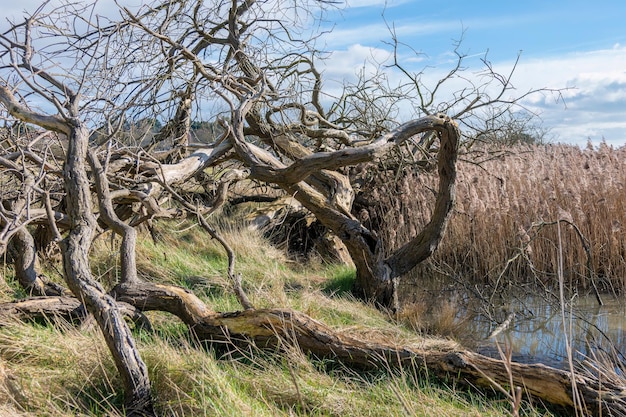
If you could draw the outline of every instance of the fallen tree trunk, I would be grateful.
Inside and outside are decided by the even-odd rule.
[[[341,333],[300,312],[282,309],[264,309],[225,313],[217,313],[212,311],[192,293],[181,288],[142,282],[138,285],[118,285],[113,292],[117,299],[145,310],[167,311],[177,316],[186,323],[200,341],[230,345],[255,343],[259,347],[275,349],[287,346],[297,346],[306,353],[321,358],[332,358],[348,366],[363,369],[403,367],[410,369],[426,369],[429,374],[445,379],[453,379],[473,386],[492,387],[497,384],[506,388],[509,384],[509,369],[515,385],[521,387],[525,394],[551,404],[572,409],[576,406],[572,399],[572,378],[569,372],[539,364],[526,364],[512,363],[508,365],[503,361],[464,350],[458,345],[450,343],[433,347],[418,342],[410,345],[399,345],[389,342],[363,340]],[[585,404],[584,415],[626,416],[626,394],[621,386],[599,377],[575,375],[575,388]],[[47,298],[31,299],[31,303],[39,303],[38,315],[45,309],[49,315],[58,314],[54,303],[49,303]],[[0,312],[15,308],[14,303],[0,304]],[[20,318],[26,318],[22,309]]]
[[[304,352],[323,358],[334,358],[348,365],[364,368],[399,367],[414,367],[427,369],[429,373],[445,379],[456,379],[474,386],[491,387],[495,384],[506,387],[509,383],[509,371],[504,361],[487,357],[474,352],[456,349],[444,350],[439,347],[432,349],[360,340],[337,332],[306,315],[297,311],[273,309],[269,310],[256,310],[212,315],[197,323],[192,329],[200,340],[225,343],[242,340],[250,340],[259,346],[275,348],[283,343],[298,345]],[[511,363],[509,367],[515,386],[521,387],[524,393],[554,405],[571,408],[575,406],[572,397],[572,379],[570,373],[541,364],[529,364]],[[575,385],[586,407],[584,414],[601,415],[626,415],[626,396],[622,386],[613,385],[609,382],[576,374]]]
[[[113,291],[117,299],[145,310],[150,309],[166,311],[176,315],[189,326],[199,340],[229,344],[253,343],[261,347],[274,349],[284,344],[296,345],[306,353],[322,358],[332,358],[351,366],[362,368],[399,367],[418,367],[445,379],[456,379],[474,386],[488,387],[509,385],[509,371],[513,377],[513,383],[522,388],[524,393],[554,405],[575,408],[572,391],[576,389],[585,407],[583,414],[626,416],[626,394],[623,387],[601,377],[575,375],[573,388],[571,373],[541,364],[526,364],[512,363],[508,365],[503,361],[458,348],[446,349],[439,347],[435,349],[417,346],[399,346],[391,343],[371,342],[354,338],[336,331],[304,314],[293,310],[273,309],[264,309],[227,313],[214,313],[192,293],[176,287],[143,283],[139,285],[118,285]]]
[[[471,352],[459,350],[424,349],[363,341],[336,332],[302,313],[289,310],[249,310],[241,312],[213,314],[197,321],[193,328],[195,335],[202,341],[232,344],[254,343],[259,346],[274,349],[285,344],[298,346],[305,352],[321,358],[333,358],[348,365],[364,369],[395,367],[423,368],[442,378],[459,380],[477,386],[490,387],[494,383],[502,385],[508,384],[508,372],[503,361],[490,358]],[[570,373],[539,364],[526,365],[512,363],[511,368],[515,384],[523,388],[526,394],[555,405],[573,407]],[[619,387],[581,376],[576,376],[577,388],[588,408],[584,412],[600,416],[600,406],[604,415],[624,415],[626,408],[625,398]],[[46,304],[48,309],[55,304]]]
[[[70,296],[43,296],[9,302],[0,304],[0,326],[4,323],[14,320],[41,320],[54,321],[58,319],[73,322],[79,322],[84,320],[89,316],[84,306],[77,298]],[[133,322],[137,327],[150,328],[150,323],[140,310],[131,305],[121,302],[117,302],[117,306],[121,314]]]
[[[54,319],[58,317],[68,321],[85,318],[85,309],[78,299],[74,297],[61,297],[38,297],[22,300],[4,303],[0,304],[0,324],[12,320],[21,320]]]
[[[525,394],[551,404],[572,409],[576,406],[572,399],[572,378],[571,373],[540,364],[509,363],[464,350],[453,342],[429,347],[424,344],[400,345],[389,342],[363,340],[339,332],[300,312],[282,309],[265,309],[223,313],[213,312],[192,293],[181,288],[155,284],[141,283],[137,285],[118,285],[114,291],[120,307],[128,303],[144,310],[169,311],[186,323],[200,341],[230,345],[254,344],[260,347],[275,349],[288,346],[297,346],[304,352],[320,358],[330,358],[359,369],[367,369],[403,367],[410,369],[425,369],[430,374],[480,387],[509,386],[509,371],[515,386],[521,387]],[[575,375],[575,388],[586,406],[582,413],[590,415],[626,416],[626,394],[622,386],[597,377]],[[47,317],[82,318],[85,310],[75,297],[39,297],[21,301],[0,304],[0,324],[10,318],[23,320]]]

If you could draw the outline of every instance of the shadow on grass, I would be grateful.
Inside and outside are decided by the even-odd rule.
[[[103,367],[88,380],[77,382],[75,386],[69,389],[75,394],[72,398],[67,400],[64,406],[60,406],[59,411],[68,408],[73,411],[78,415],[89,417],[103,416],[118,417],[122,417],[125,415],[124,408],[124,397],[123,390],[115,387],[121,387],[121,382],[114,368],[111,367],[112,364],[103,364]]]
[[[350,294],[352,290],[356,277],[356,271],[351,268],[344,267],[336,271],[328,281],[324,285],[322,289],[324,293],[330,296]]]

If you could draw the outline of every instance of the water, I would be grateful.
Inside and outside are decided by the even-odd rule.
[[[568,342],[575,360],[582,360],[588,357],[592,358],[603,352],[607,353],[614,352],[621,356],[622,352],[626,353],[626,306],[623,300],[607,295],[602,297],[604,305],[600,306],[595,296],[578,296],[566,303],[565,314],[563,318],[560,303],[556,300],[547,300],[544,296],[527,297],[509,304],[508,308],[516,313],[509,327],[495,338],[501,346],[511,346],[514,360],[525,363],[542,363],[553,366],[567,368]],[[467,323],[468,330],[479,336],[476,350],[489,356],[498,357],[498,353],[494,339],[487,339],[496,324],[479,316]]]
[[[565,321],[562,316],[561,303],[554,293],[545,292],[540,288],[500,288],[496,290],[474,286],[469,288],[460,283],[441,280],[437,282],[414,284],[404,289],[406,303],[420,306],[429,313],[420,317],[420,321],[431,320],[425,327],[428,332],[455,338],[468,348],[495,358],[499,357],[496,342],[502,347],[510,347],[514,361],[524,363],[540,363],[561,368],[568,368],[568,343],[575,362],[604,353],[616,354],[626,365],[626,360],[622,353],[626,354],[626,300],[606,294],[601,296],[602,306],[594,295],[572,295],[565,302]],[[497,335],[494,339],[488,337],[511,313],[515,313],[508,328]],[[444,317],[454,315],[454,325],[450,327],[450,321]],[[447,327],[442,329],[442,321]]]

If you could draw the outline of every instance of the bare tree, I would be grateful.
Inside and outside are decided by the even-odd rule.
[[[143,51],[160,51],[155,55],[144,54],[145,65],[153,68],[151,81],[141,76],[128,84],[144,86],[139,94],[131,90],[125,101],[135,103],[133,110],[148,108],[144,103],[154,101],[154,97],[174,97],[169,101],[173,116],[162,131],[168,135],[172,126],[185,127],[189,104],[200,97],[209,97],[222,103],[223,112],[218,119],[225,133],[217,145],[228,154],[228,158],[248,173],[247,179],[276,185],[294,197],[342,240],[357,268],[357,292],[365,299],[374,300],[382,305],[395,307],[394,290],[397,279],[431,254],[441,239],[453,200],[454,164],[458,147],[459,133],[454,122],[443,116],[430,115],[390,130],[390,114],[367,126],[368,115],[347,109],[356,105],[349,100],[367,88],[357,87],[354,95],[346,95],[328,111],[324,105],[321,75],[315,65],[317,55],[305,33],[298,33],[296,24],[284,25],[283,16],[276,18],[277,10],[296,16],[314,8],[316,1],[310,4],[296,3],[289,7],[268,2],[217,3],[218,7],[181,1],[168,3],[135,12],[125,9],[129,32],[134,29],[133,43],[140,39]],[[439,147],[439,165],[442,178],[435,214],[429,226],[400,249],[387,256],[376,233],[365,228],[351,212],[354,193],[349,177],[342,171],[344,167],[378,160],[407,141],[431,130],[440,141],[432,140],[430,152]],[[213,163],[223,163],[223,159],[207,157],[208,162],[197,167],[203,169]],[[114,42],[122,42],[130,37],[117,37]],[[120,57],[120,62],[129,62],[127,58]],[[135,50],[128,45],[121,50]]]
[[[476,84],[464,76],[464,55],[457,50],[457,63],[433,86],[424,85],[422,72],[412,72],[399,61],[397,52],[401,44],[392,29],[393,66],[405,77],[395,86],[382,72],[374,76],[362,75],[356,84],[345,86],[343,94],[335,99],[325,94],[319,64],[323,56],[315,50],[315,41],[299,24],[298,18],[326,4],[322,2],[283,4],[271,2],[217,2],[209,6],[193,2],[177,1],[133,12],[125,8],[125,18],[134,43],[141,39],[143,51],[159,51],[155,57],[144,53],[145,66],[155,69],[151,83],[141,76],[133,82],[142,85],[141,95],[129,90],[126,102],[149,103],[156,97],[170,98],[162,104],[172,115],[187,114],[191,102],[200,113],[207,99],[222,106],[216,120],[225,132],[218,142],[225,147],[229,160],[249,174],[247,179],[277,186],[296,199],[343,242],[356,266],[357,276],[355,292],[364,299],[376,301],[379,305],[396,308],[395,291],[399,279],[434,251],[442,237],[454,197],[455,163],[461,138],[454,118],[478,135],[483,126],[493,126],[486,122],[511,113],[527,95],[548,90],[533,90],[513,96],[512,73],[500,76],[485,57],[483,73]],[[376,231],[366,228],[352,210],[355,192],[346,167],[367,164],[369,169],[376,169],[378,162],[390,157],[403,147],[409,148],[411,158],[430,162],[440,173],[440,183],[431,220],[426,227],[398,247],[387,247]],[[400,124],[396,119],[400,105],[414,109],[415,120]],[[444,86],[465,80],[465,84],[450,97],[441,97]],[[173,117],[167,125],[186,126],[182,117]],[[453,113],[454,117],[439,116],[440,111]],[[285,25],[285,15],[293,19]],[[134,109],[149,108],[148,103]],[[136,50],[129,45],[121,50]]]
[[[60,26],[53,20],[57,15],[44,15],[34,14],[0,37],[3,49],[4,70],[11,69],[13,84],[4,79],[0,85],[0,101],[6,109],[9,115],[20,121],[35,125],[65,137],[66,147],[62,173],[56,173],[62,176],[68,226],[68,233],[60,242],[63,258],[65,281],[74,295],[83,302],[87,309],[96,319],[122,378],[126,397],[126,405],[129,415],[153,415],[150,385],[147,368],[139,356],[130,331],[116,302],[91,275],[89,252],[96,225],[96,219],[92,205],[91,184],[87,174],[86,159],[90,133],[81,113],[82,90],[87,72],[76,63],[64,73],[53,72],[48,59],[55,58],[54,54],[48,55],[37,50],[32,38],[41,34],[41,30]],[[33,220],[30,211],[34,193],[46,194],[41,188],[36,186],[46,174],[40,173],[40,181],[34,181],[31,165],[23,161],[21,172],[24,185],[18,194],[17,201],[13,204],[11,217],[3,217],[6,240],[12,232],[30,249],[32,245],[24,231],[25,224]],[[51,115],[29,107],[17,97],[34,96],[55,110],[55,114]],[[46,195],[40,196],[45,199],[46,213],[51,223],[56,221]],[[70,9],[76,24],[84,24],[79,17],[84,10]],[[7,157],[4,165],[15,171],[12,160],[22,157],[22,151],[16,157]],[[34,158],[40,166],[39,171],[45,171],[46,159]],[[29,252],[29,260],[22,265],[30,272],[32,256]],[[29,282],[29,287],[38,284]]]
[[[457,64],[433,87],[424,86],[420,73],[412,73],[396,59],[393,64],[405,77],[395,86],[381,73],[346,86],[339,97],[326,96],[319,64],[323,58],[315,46],[317,34],[310,33],[310,22],[333,1],[215,1],[167,0],[136,9],[120,8],[120,19],[113,21],[93,14],[93,5],[64,4],[57,9],[41,8],[0,35],[0,100],[5,126],[0,141],[0,253],[13,244],[19,249],[15,260],[18,279],[34,295],[68,295],[66,290],[50,283],[37,271],[36,242],[31,233],[33,225],[47,230],[47,241],[60,243],[65,282],[78,301],[96,318],[122,377],[128,414],[153,415],[148,375],[123,316],[127,303],[143,311],[159,309],[177,315],[204,340],[222,340],[224,328],[256,314],[270,320],[273,330],[294,321],[303,322],[302,344],[313,353],[327,354],[335,349],[370,364],[370,353],[355,341],[338,339],[336,347],[319,349],[328,329],[306,331],[307,321],[293,312],[255,310],[242,288],[233,252],[206,219],[230,198],[232,185],[239,181],[269,185],[296,199],[343,242],[357,270],[355,291],[361,298],[397,310],[397,281],[437,250],[453,206],[456,164],[461,138],[458,121],[467,128],[482,116],[476,111],[489,108],[494,119],[512,110],[529,91],[511,100],[511,77],[498,75],[486,60],[482,84],[469,84],[438,104],[441,86],[462,77],[464,55],[459,54]],[[135,258],[136,226],[161,218],[196,217],[204,230],[222,244],[229,260],[228,275],[245,312],[230,317],[214,315],[195,295],[181,288],[143,282],[138,276]],[[355,190],[347,168],[355,166],[375,171],[396,154],[436,167],[440,180],[430,222],[401,245],[391,247],[353,211]],[[108,290],[90,273],[89,252],[97,227],[120,235],[121,280]],[[216,134],[213,143],[196,145],[189,143],[191,123],[194,118],[210,119]],[[141,135],[129,136],[128,128],[147,120],[163,120],[161,130],[140,129]],[[398,123],[398,102],[414,107],[414,120]],[[269,343],[281,335],[260,333],[257,341]],[[198,188],[211,191],[198,200]],[[400,46],[392,30],[393,51]],[[206,174],[211,166],[219,177]]]
[[[392,30],[393,64],[405,76],[404,81],[394,87],[381,75],[361,78],[355,85],[345,85],[344,94],[334,99],[325,95],[314,38],[305,24],[333,2],[316,1],[287,4],[268,1],[254,2],[197,2],[181,0],[160,3],[135,10],[121,8],[122,21],[109,23],[104,18],[82,19],[82,32],[56,34],[65,36],[66,49],[42,49],[44,59],[58,58],[71,62],[67,69],[74,83],[87,92],[75,111],[92,122],[86,135],[102,146],[94,151],[94,159],[105,158],[103,171],[114,190],[111,206],[141,200],[140,212],[125,211],[119,220],[134,226],[157,217],[176,215],[156,205],[157,198],[174,191],[185,198],[180,185],[191,180],[206,188],[206,182],[217,184],[220,191],[202,212],[211,213],[211,208],[227,200],[229,184],[242,179],[275,185],[296,199],[344,243],[357,269],[356,294],[384,306],[396,308],[395,291],[398,279],[433,253],[441,240],[454,198],[455,164],[461,137],[456,123],[437,111],[454,111],[454,118],[469,126],[470,121],[479,120],[478,110],[491,109],[491,120],[509,111],[533,90],[511,99],[511,74],[500,76],[485,59],[485,72],[479,85],[468,84],[442,105],[436,103],[443,85],[462,78],[464,55],[458,53],[458,63],[431,89],[424,85],[421,72],[412,73],[396,58],[400,44]],[[410,148],[411,157],[431,161],[441,177],[431,222],[399,247],[385,247],[376,230],[370,230],[351,212],[355,194],[346,167],[370,163],[368,170],[403,146]],[[192,116],[205,117],[208,103],[221,134],[210,147],[190,148],[188,143]],[[167,119],[160,131],[132,145],[121,139],[125,124],[137,120]],[[36,90],[60,112],[67,101],[50,93],[52,87],[65,94],[73,90],[48,76],[45,85],[21,82],[21,86]],[[41,78],[48,70],[13,62],[9,66],[20,79]],[[396,101],[414,107],[417,119],[398,125]],[[32,40],[10,40],[8,34],[4,35],[5,59],[15,60],[15,52]],[[219,180],[202,174],[208,166],[218,166],[234,173]],[[10,218],[3,222],[7,234],[12,232]],[[50,130],[43,120],[28,120]],[[18,23],[13,31],[27,27]],[[116,222],[106,222],[115,229]]]

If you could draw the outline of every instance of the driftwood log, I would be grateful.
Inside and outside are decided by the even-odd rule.
[[[569,372],[540,364],[507,363],[474,352],[463,350],[453,345],[449,347],[423,347],[418,344],[407,346],[361,340],[337,331],[298,311],[283,309],[261,309],[224,313],[214,312],[191,292],[178,287],[147,283],[128,285],[119,284],[112,292],[120,305],[133,306],[141,311],[159,310],[174,314],[183,321],[200,341],[223,344],[241,344],[252,343],[260,347],[275,349],[285,345],[296,345],[306,353],[319,358],[332,358],[354,368],[369,369],[380,367],[405,367],[409,369],[427,369],[430,374],[480,387],[509,386],[509,368],[514,383],[526,395],[554,405],[572,409],[576,407],[573,398],[572,380],[583,405],[583,415],[606,416],[626,416],[626,389],[601,376],[575,375],[573,379]],[[0,304],[0,323],[9,318],[22,319],[48,317],[76,318],[82,309],[77,299],[69,297],[41,297],[15,302]]]

